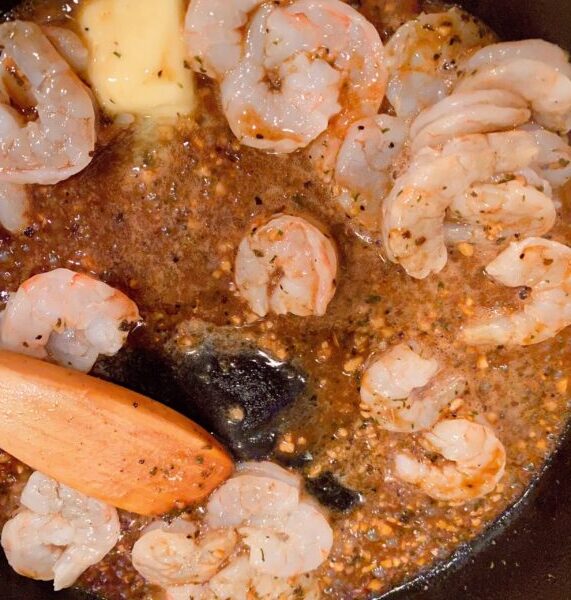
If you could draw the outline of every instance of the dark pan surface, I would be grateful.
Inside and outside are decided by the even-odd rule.
[[[452,565],[404,589],[398,590],[384,596],[383,600],[528,600],[570,600],[571,594],[571,435],[568,435],[557,454],[535,487],[510,515],[494,527],[473,547],[460,551]],[[464,0],[461,4],[468,10],[483,19],[505,39],[541,37],[571,49],[571,0]],[[88,596],[72,591],[53,593],[51,583],[43,584],[22,578],[11,571],[0,551],[0,600],[87,600]],[[0,9],[9,9],[15,2],[0,0]]]

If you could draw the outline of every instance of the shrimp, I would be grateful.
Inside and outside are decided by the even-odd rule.
[[[528,40],[506,46],[499,43],[499,48],[492,46],[479,51],[462,66],[467,75],[456,86],[455,91],[490,90],[506,90],[516,93],[526,100],[531,107],[535,120],[549,129],[564,133],[571,129],[571,70],[568,63],[563,59],[564,55],[563,51],[539,40]],[[553,58],[557,59],[552,63]]]
[[[211,497],[207,506],[207,523],[213,527],[236,527],[249,551],[249,562],[259,572],[278,577],[291,577],[312,571],[327,559],[333,543],[333,533],[327,519],[312,502],[301,497],[299,479],[292,485],[291,475],[286,471],[277,477],[275,464],[259,463],[252,471],[251,463],[245,463],[235,476],[220,487]]]
[[[471,51],[494,41],[492,37],[476,19],[455,7],[445,12],[430,14],[421,14],[418,18],[408,22],[399,28],[389,41],[386,47],[387,64],[389,72],[389,80],[387,90],[387,97],[398,116],[406,119],[414,117],[423,109],[441,100],[449,94],[456,78],[458,65],[465,55]]]
[[[244,238],[239,247],[235,263],[235,280],[240,293],[248,302],[252,311],[260,316],[265,316],[270,310],[277,314],[291,313],[300,316],[316,315],[321,316],[325,314],[327,307],[335,292],[335,281],[337,270],[337,256],[334,243],[317,228],[302,218],[286,215],[275,217],[262,227],[252,229],[251,233]]]
[[[402,265],[410,276],[422,279],[443,269],[447,261],[447,252],[444,233],[444,221],[447,210],[453,199],[461,194],[476,182],[485,181],[498,174],[511,173],[527,167],[537,157],[538,149],[530,135],[520,131],[485,134],[473,134],[450,140],[440,151],[427,147],[421,150],[413,159],[407,171],[398,179],[383,204],[382,211],[383,218],[382,233],[385,250],[390,260]]]
[[[234,0],[230,3],[226,0],[191,0],[186,14],[184,32],[189,55],[193,67],[195,71],[220,81],[227,72],[237,67],[242,57],[243,43],[243,28],[247,24],[251,14],[264,0]]]
[[[467,225],[470,230],[469,240],[478,244],[487,241],[495,242],[512,237],[541,236],[550,231],[556,222],[556,208],[551,196],[549,183],[541,178],[530,168],[510,176],[510,180],[497,183],[474,184],[463,193],[453,199],[449,209],[451,217]]]
[[[497,282],[510,287],[525,286],[531,290],[524,306],[521,310],[494,315],[480,322],[467,326],[462,333],[462,340],[469,345],[527,345],[536,344],[553,337],[571,324],[571,248],[558,242],[532,237],[519,242],[514,242],[486,267],[486,273]]]
[[[280,578],[261,573],[251,566],[246,556],[239,556],[210,580],[207,584],[200,586],[180,586],[167,589],[167,600],[242,600],[292,600],[300,597],[306,600],[319,600],[320,592],[316,581],[311,575],[305,574],[290,578]]]
[[[55,591],[71,586],[86,569],[100,561],[117,543],[120,532],[120,524],[116,509],[97,500],[89,498],[36,471],[26,484],[21,497],[22,510],[6,523],[2,531],[1,543],[9,563],[16,572],[24,576],[45,581],[53,580]]]
[[[369,230],[378,230],[380,215],[380,203],[385,196],[393,183],[392,174],[395,164],[403,149],[408,136],[408,128],[401,119],[384,114],[358,121],[350,127],[337,157],[335,172],[336,183],[345,189],[337,200],[348,216],[355,217]]]
[[[237,535],[233,529],[217,530],[210,531],[200,537],[196,536],[196,526],[180,518],[169,525],[161,521],[159,527],[146,531],[136,542],[132,551],[132,563],[136,570],[150,583],[164,587],[204,583],[214,576],[233,551],[238,541]]]
[[[527,107],[525,100],[516,94],[505,90],[484,90],[464,93],[455,93],[420,113],[411,126],[411,147],[414,153],[426,146],[438,146],[456,137],[474,133],[484,133],[512,129],[524,124],[531,118],[531,112]]]
[[[569,53],[552,43],[539,39],[529,39],[517,41],[504,42],[487,45],[474,53],[462,64],[463,69],[468,73],[485,66],[493,66],[509,60],[522,59],[536,60],[549,64],[564,75],[571,78],[571,65],[569,61]]]
[[[28,193],[25,186],[0,181],[0,224],[8,231],[12,233],[21,233],[27,226],[29,221],[27,217],[27,213],[29,206],[29,202]]]
[[[0,315],[0,347],[42,359],[49,359],[66,366],[86,372],[90,370],[100,354],[111,356],[117,353],[124,343],[132,325],[138,322],[140,318],[137,305],[121,292],[90,277],[65,269],[57,269],[33,277],[22,284],[17,292],[10,294],[6,308]]]
[[[423,358],[403,343],[396,346],[383,354],[367,368],[363,377],[360,392],[362,401],[366,407],[371,409],[383,428],[390,431],[401,432],[418,431],[431,428],[437,421],[443,408],[459,395],[466,382],[457,376],[446,376],[439,373],[440,369],[437,360]]]
[[[571,147],[563,138],[556,134],[534,124],[530,124],[520,128],[532,135],[539,149],[539,153],[536,161],[532,166],[537,170],[541,177],[549,182],[553,187],[558,188],[563,187],[571,178]]]
[[[87,72],[89,61],[89,53],[87,48],[76,34],[69,29],[50,25],[43,25],[42,30],[51,43],[59,53],[69,64],[75,72],[83,77]]]
[[[95,114],[93,102],[86,88],[73,72],[68,64],[58,53],[38,26],[29,22],[16,21],[0,24],[0,43],[3,48],[0,64],[4,74],[4,92],[0,107],[0,118],[2,134],[0,141],[0,181],[16,184],[55,184],[81,171],[90,163],[95,145]],[[8,89],[12,97],[17,89],[16,105],[35,106],[36,120],[26,121],[12,108],[6,96]]]
[[[425,494],[437,500],[448,502],[459,502],[463,503],[485,496],[493,491],[505,473],[506,455],[504,447],[490,428],[464,419],[451,419],[439,422],[430,432],[424,434],[423,443],[430,452],[438,453],[449,462],[441,466],[418,460],[406,453],[399,453],[395,459],[395,475],[403,481],[418,486]]]
[[[376,29],[355,10],[340,0],[297,0],[283,7],[269,3],[263,4],[254,16],[248,31],[244,56],[236,68],[226,73],[221,85],[222,105],[232,131],[243,144],[271,152],[288,153],[307,146],[330,126],[340,138],[352,121],[377,114],[384,95],[386,76],[382,43]]]

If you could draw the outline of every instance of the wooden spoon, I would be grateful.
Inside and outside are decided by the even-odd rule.
[[[0,448],[31,467],[78,491],[122,509],[144,515],[158,515],[202,500],[232,473],[233,463],[228,454],[209,434],[187,418],[152,400],[123,388],[83,374],[18,354],[0,351]]]

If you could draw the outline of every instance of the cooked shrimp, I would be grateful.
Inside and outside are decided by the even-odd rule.
[[[90,370],[100,354],[111,356],[117,353],[124,343],[132,325],[140,319],[137,305],[121,292],[101,282],[66,269],[58,269],[32,277],[22,284],[17,292],[11,294],[5,310],[0,314],[0,347],[43,359],[50,359],[63,365],[86,372]]]
[[[239,247],[235,265],[235,278],[240,293],[248,302],[252,311],[263,317],[270,311],[279,314],[291,313],[300,316],[316,315],[321,316],[325,314],[327,307],[335,292],[335,281],[337,270],[337,256],[334,243],[317,228],[301,218],[284,215],[273,218],[262,227],[256,228],[244,238]]]
[[[441,410],[461,393],[465,385],[465,381],[456,376],[440,374],[437,360],[423,358],[403,343],[396,346],[383,354],[368,367],[363,377],[360,390],[361,399],[366,406],[371,409],[383,428],[391,431],[404,432],[419,431],[431,428],[439,418]]]
[[[201,586],[184,586],[169,588],[167,592],[167,600],[250,600],[254,598],[258,600],[292,600],[297,597],[306,600],[319,600],[320,596],[319,588],[314,578],[306,574],[290,578],[280,578],[261,573],[252,567],[246,556],[240,556],[233,561],[206,584]]]
[[[405,453],[397,454],[395,461],[395,473],[398,478],[408,483],[418,486],[424,493],[437,500],[449,502],[466,502],[485,496],[494,490],[505,472],[506,456],[504,447],[490,428],[464,419],[441,420],[430,432],[424,434],[424,443],[428,451],[438,453],[449,462],[441,466],[424,461],[420,461]]]
[[[497,174],[514,172],[527,167],[536,158],[538,150],[532,137],[524,132],[516,131],[487,134],[474,134],[452,139],[439,151],[426,147],[415,156],[406,172],[397,181],[383,205],[383,239],[385,250],[390,260],[402,265],[410,276],[421,279],[444,268],[447,261],[447,253],[444,234],[444,218],[452,199],[460,195],[474,183],[487,180]]]
[[[402,120],[382,113],[373,118],[369,118],[358,121],[350,127],[337,157],[335,172],[336,183],[345,189],[337,200],[348,216],[355,217],[369,230],[378,229],[380,217],[380,203],[387,193],[393,182],[392,176],[395,164],[404,147],[408,134],[408,128]]]
[[[86,88],[73,72],[68,64],[58,53],[38,26],[29,22],[15,21],[0,24],[0,43],[3,48],[0,64],[4,74],[5,90],[18,90],[17,102],[34,106],[38,119],[26,122],[20,117],[5,98],[0,106],[0,118],[2,133],[0,144],[0,181],[22,184],[32,183],[43,184],[54,184],[79,172],[90,163],[95,144],[95,115],[93,103]],[[10,131],[6,131],[5,122],[10,122]],[[19,85],[9,80],[17,78]]]
[[[412,118],[423,109],[434,104],[448,95],[457,76],[456,71],[460,60],[470,51],[485,45],[493,40],[492,36],[485,31],[481,23],[457,8],[453,8],[444,13],[423,14],[399,28],[389,41],[386,47],[387,62],[389,73],[387,96],[399,117]]]
[[[554,133],[540,127],[534,124],[530,124],[521,128],[533,136],[539,149],[539,153],[536,161],[533,167],[537,169],[542,178],[546,180],[555,188],[563,187],[571,178],[571,148],[565,139]]]
[[[318,600],[320,596],[319,588],[316,581],[310,575],[304,574],[289,578],[280,578],[262,573],[254,568],[245,557],[240,557],[232,563],[210,581],[209,588],[214,591],[218,600],[229,598],[237,600],[248,600],[253,592],[258,600],[286,600],[298,597],[307,600]]]
[[[268,463],[259,463],[252,472],[248,462],[236,475],[224,484],[212,495],[207,507],[207,522],[214,527],[237,527],[250,551],[249,556],[250,564],[260,572],[277,577],[293,577],[316,569],[328,557],[333,541],[332,530],[324,515],[313,503],[300,497],[299,479],[292,486],[288,472],[276,478],[276,466],[267,467]]]
[[[463,341],[471,345],[529,345],[538,343],[553,337],[571,324],[571,248],[560,243],[540,238],[529,238],[519,242],[513,243],[486,267],[486,272],[498,283],[511,287],[527,286],[531,291],[522,310],[497,314],[465,328],[462,334]]]
[[[83,495],[35,471],[30,478],[23,491],[21,498],[22,510],[6,523],[2,531],[1,542],[9,563],[16,572],[24,576],[45,581],[54,579],[54,589],[59,590],[71,586],[88,567],[97,563],[115,546],[120,534],[120,526],[117,511],[112,507]]]
[[[571,129],[571,69],[561,61],[551,64],[550,50],[536,53],[539,40],[520,41],[518,46],[513,45],[506,47],[501,44],[499,49],[487,48],[474,55],[463,67],[467,74],[456,87],[454,91],[489,90],[507,90],[518,94],[530,104],[536,121],[548,128],[565,133]],[[555,46],[555,53],[562,52]],[[548,58],[545,63],[542,57]]]
[[[453,199],[449,209],[451,217],[467,225],[470,230],[469,240],[477,243],[488,240],[493,242],[514,237],[541,236],[550,231],[556,222],[556,209],[551,196],[549,183],[539,178],[532,169],[527,169],[513,175],[513,179],[497,183],[474,184],[463,193]]]
[[[265,0],[234,0],[230,3],[226,0],[191,0],[185,17],[185,36],[189,55],[194,70],[217,80],[221,80],[224,74],[237,66],[242,56],[244,36],[243,29],[252,13]]]
[[[525,100],[516,94],[505,90],[484,90],[464,93],[455,93],[420,113],[411,126],[412,150],[416,152],[426,146],[438,146],[456,137],[473,133],[485,133],[512,129],[527,122],[530,118],[531,112],[527,107]]]
[[[208,505],[207,521],[210,526],[215,528],[228,527],[236,527],[253,517],[266,511],[273,514],[285,514],[295,509],[299,503],[301,483],[298,477],[268,461],[257,463],[253,462],[245,463],[239,466],[235,475],[211,495]]]
[[[59,53],[69,64],[76,73],[83,75],[87,72],[89,57],[88,49],[78,36],[74,32],[67,28],[48,25],[43,25],[42,30],[52,44]]]
[[[27,212],[29,204],[27,191],[25,186],[0,181],[0,224],[7,230],[12,233],[20,233],[27,227],[28,223]]]
[[[509,60],[520,59],[527,59],[540,61],[549,64],[564,75],[571,78],[571,67],[568,53],[558,46],[549,42],[539,39],[528,39],[518,41],[504,42],[487,45],[474,53],[462,64],[463,69],[468,73],[485,66],[497,65]]]
[[[332,125],[341,137],[352,121],[376,114],[383,99],[386,77],[382,44],[377,30],[354,9],[340,0],[297,0],[283,7],[269,3],[262,5],[253,18],[247,35],[245,55],[237,67],[226,74],[221,86],[222,104],[231,128],[242,144],[274,152],[287,153],[306,146],[328,128],[331,118],[337,117]]]
[[[132,551],[132,561],[135,568],[148,582],[164,587],[204,583],[216,574],[235,548],[238,539],[234,529],[214,530],[200,536],[196,536],[196,526],[180,518],[170,525],[161,522],[159,527],[145,532],[136,542]]]

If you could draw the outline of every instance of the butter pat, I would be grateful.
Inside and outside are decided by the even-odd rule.
[[[92,0],[84,4],[79,16],[79,23],[89,51],[88,78],[101,104],[110,113],[130,113],[152,117],[170,117],[191,112],[194,106],[194,81],[192,71],[186,66],[183,30],[184,7],[182,0]]]

